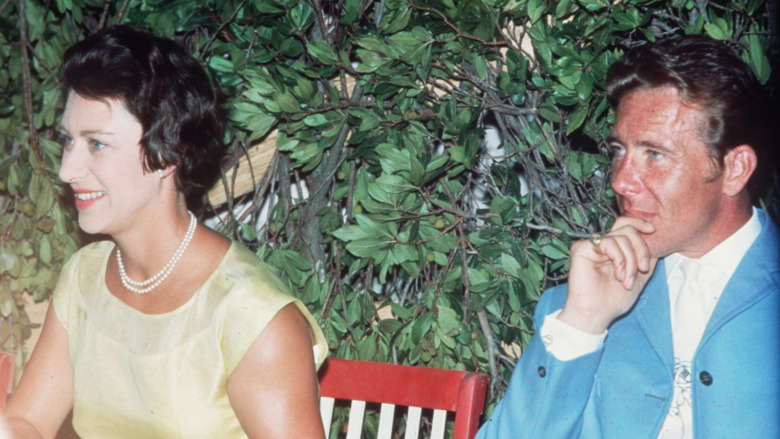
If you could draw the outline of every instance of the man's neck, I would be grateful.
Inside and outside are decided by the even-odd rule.
[[[761,226],[756,211],[751,207],[749,213],[746,218],[739,221],[739,226],[726,230],[731,233],[722,235],[723,237],[717,240],[717,244],[709,246],[706,251],[698,253],[692,256],[689,252],[678,252],[679,255],[694,259],[699,259],[708,257],[717,252],[722,255],[719,249],[725,246],[731,248],[731,247],[740,248],[740,252],[744,253],[761,231]],[[734,241],[740,241],[736,244]]]
[[[738,197],[730,198],[726,199],[724,205],[719,209],[717,218],[712,222],[706,237],[702,241],[688,249],[681,249],[676,252],[688,258],[699,258],[703,256],[735,233],[747,223],[753,215],[753,207],[747,194],[742,194]]]

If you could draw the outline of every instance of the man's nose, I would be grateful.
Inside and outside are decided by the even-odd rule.
[[[639,177],[637,169],[631,157],[627,155],[621,159],[617,160],[613,163],[611,187],[619,195],[626,195],[638,192],[639,186]]]

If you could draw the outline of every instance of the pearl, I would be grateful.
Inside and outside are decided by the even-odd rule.
[[[116,251],[118,268],[121,282],[126,289],[138,294],[145,294],[153,290],[163,282],[173,270],[175,266],[192,240],[197,223],[196,218],[192,212],[188,211],[190,218],[190,223],[186,233],[182,242],[174,254],[165,266],[156,274],[152,277],[143,281],[135,281],[129,278],[127,274],[121,256],[118,245]]]

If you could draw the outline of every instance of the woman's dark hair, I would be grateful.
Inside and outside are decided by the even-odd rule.
[[[771,168],[773,149],[770,105],[762,86],[748,65],[727,45],[705,36],[672,37],[655,43],[644,44],[631,50],[608,70],[606,87],[610,102],[615,108],[622,98],[637,90],[669,86],[678,90],[683,100],[696,106],[703,116],[703,124],[699,134],[700,138],[720,165],[726,152],[735,147],[744,144],[751,146],[758,156],[758,166],[747,186],[755,203],[766,188]]]
[[[144,131],[140,142],[146,171],[151,172],[176,164],[175,178],[176,188],[182,192],[191,208],[200,204],[203,194],[215,181],[219,174],[219,158],[223,152],[224,121],[219,90],[213,85],[200,63],[180,45],[174,41],[126,26],[112,26],[97,32],[70,47],[65,53],[62,69],[64,98],[74,92],[87,99],[117,99],[122,101],[128,110],[139,121]]]

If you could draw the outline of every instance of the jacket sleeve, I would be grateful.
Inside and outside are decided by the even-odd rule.
[[[562,286],[548,291],[543,295],[537,306],[535,313],[535,325],[536,333],[519,360],[513,372],[506,394],[493,411],[487,422],[482,426],[477,435],[476,439],[505,438],[543,438],[550,439],[579,437],[582,424],[582,416],[593,386],[595,373],[600,361],[603,348],[584,356],[568,361],[560,361],[547,351],[545,346],[539,335],[539,329],[546,315],[562,307],[566,294],[566,287]]]

